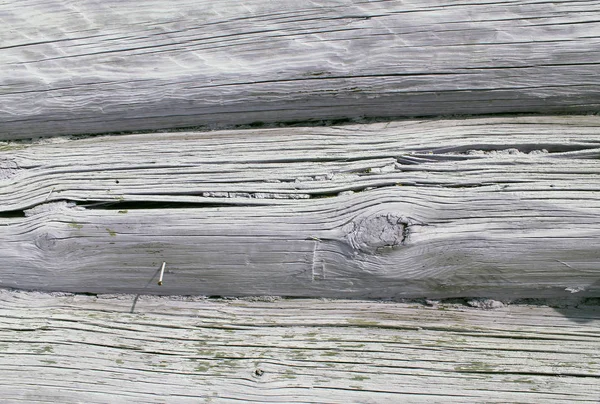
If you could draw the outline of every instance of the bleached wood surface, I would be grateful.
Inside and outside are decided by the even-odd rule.
[[[548,307],[512,305],[486,311],[456,304],[425,305],[352,301],[297,300],[216,300],[122,296],[74,296],[0,291],[0,388],[3,402],[120,403],[276,402],[303,403],[597,403],[600,398],[600,322],[597,305],[556,311]]]
[[[71,2],[63,0],[0,2],[0,139],[45,136],[68,133],[90,133],[195,126],[235,125],[256,122],[353,118],[364,116],[409,116],[525,112],[597,111],[600,104],[600,30],[598,1],[469,0],[461,2],[437,0],[386,1],[334,0],[311,1],[215,0],[142,1],[90,0]]]
[[[0,212],[0,287],[63,291],[225,295],[268,295],[334,297],[534,297],[597,296],[600,291],[600,202],[599,117],[574,116],[415,121],[321,128],[290,128],[194,133],[177,133],[46,140],[35,143],[7,142],[0,153]],[[168,263],[163,287],[156,284],[160,263]]]

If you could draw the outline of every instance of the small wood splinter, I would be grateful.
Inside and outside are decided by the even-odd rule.
[[[163,262],[161,269],[161,270],[158,283],[159,286],[162,286],[163,282],[163,278],[166,262]]]
[[[48,200],[55,189],[54,186],[47,195],[45,199],[44,198],[44,202]]]

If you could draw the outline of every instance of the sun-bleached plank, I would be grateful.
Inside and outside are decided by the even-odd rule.
[[[30,0],[0,3],[0,139],[79,133],[94,133],[196,126],[209,127],[252,123],[357,118],[368,116],[411,116],[524,112],[566,112],[597,111],[600,104],[599,58],[600,30],[598,1],[538,1],[520,0],[455,2],[435,0],[388,1],[326,0],[315,2],[248,0],[241,1],[183,0],[172,1],[88,0],[75,2]]]
[[[80,292],[101,292],[227,295],[269,295],[333,297],[565,297],[573,294],[595,296],[600,291],[597,247],[600,236],[598,146],[600,140],[599,117],[532,117],[457,120],[417,121],[324,128],[302,128],[117,136],[6,144],[2,157],[4,163],[0,226],[1,285],[5,287]],[[157,272],[163,262],[167,263],[164,286],[156,286]]]
[[[597,306],[555,309],[544,306],[509,305],[486,311],[458,304],[430,302],[430,306],[418,304],[349,301],[260,299],[244,300],[218,300],[198,298],[160,298],[145,296],[99,296],[57,295],[2,291],[0,314],[0,383],[5,401],[34,403],[47,401],[99,403],[109,402],[290,402],[299,403],[390,402],[420,403],[443,402],[525,402],[529,403],[596,402],[600,392],[600,356],[597,348],[600,336]]]

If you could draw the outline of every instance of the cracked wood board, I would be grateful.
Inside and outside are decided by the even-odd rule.
[[[598,187],[597,181],[600,134],[600,118],[595,116],[539,116],[535,117],[484,118],[434,120],[412,120],[360,125],[320,127],[254,129],[90,137],[58,137],[36,141],[10,141],[0,143],[0,211],[26,210],[46,202],[66,200],[89,203],[160,202],[235,205],[268,205],[297,204],[296,200],[335,196],[342,192],[396,186],[490,189],[499,193],[540,195],[579,196],[593,196]],[[569,204],[588,206],[586,202],[569,199]]]
[[[91,137],[86,139],[63,138],[38,142],[7,142],[0,154],[2,166],[0,209],[0,285],[6,287],[73,292],[232,295],[268,295],[363,298],[484,296],[493,298],[595,296],[600,292],[599,252],[600,222],[598,193],[600,117],[570,116],[411,121],[323,128],[290,128]],[[155,284],[162,261],[168,263],[163,287]]]
[[[88,0],[75,2],[32,0],[0,3],[0,138],[5,139],[80,133],[98,133],[196,126],[208,127],[273,122],[356,118],[530,112],[551,113],[558,112],[597,111],[600,104],[600,30],[598,1],[535,1],[521,0],[456,2],[435,0],[388,1],[330,0],[315,2],[248,0],[243,1],[179,0],[174,2],[156,1]]]
[[[118,403],[209,402],[345,403],[349,402],[406,403],[597,403],[600,398],[600,321],[596,305],[553,309],[546,306],[509,305],[486,311],[458,304],[432,302],[432,307],[416,304],[352,301],[258,299],[240,300],[112,295],[91,296],[0,291],[0,386],[4,402]]]

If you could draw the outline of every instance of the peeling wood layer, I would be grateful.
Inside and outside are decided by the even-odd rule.
[[[4,401],[35,403],[47,402],[78,403],[246,402],[341,403],[354,402],[405,403],[459,402],[596,403],[600,395],[600,322],[596,305],[553,309],[543,306],[510,305],[490,310],[480,310],[456,304],[430,302],[430,305],[348,301],[262,299],[258,300],[208,300],[200,298],[154,298],[146,296],[81,296],[1,291],[0,296],[0,385]]]
[[[316,296],[365,298],[482,296],[493,297],[534,297],[597,296],[600,291],[599,253],[600,221],[598,193],[600,118],[578,116],[419,121],[323,128],[299,128],[137,135],[44,141],[36,143],[7,142],[1,152],[0,249],[1,287],[102,293],[124,292],[170,294]],[[155,285],[161,262],[167,262],[164,286]]]
[[[600,118],[592,116],[483,118],[471,119],[402,121],[363,125],[324,127],[232,130],[228,131],[167,133],[81,138],[60,137],[33,142],[0,142],[0,212],[26,210],[44,203],[69,200],[91,207],[96,205],[121,209],[125,203],[167,203],[207,205],[280,205],[367,191],[372,189],[396,186],[439,189],[472,188],[473,192],[489,192],[511,195],[546,196],[593,196],[599,190]]]
[[[102,1],[90,0],[74,2],[33,0],[0,4],[0,139],[79,133],[93,133],[196,126],[208,127],[268,122],[301,121],[382,116],[386,117],[529,112],[543,113],[597,111],[600,104],[600,26],[598,1],[538,1],[518,0],[465,2],[423,1],[364,1],[356,0],[311,2],[248,0],[242,2],[232,1]]]

